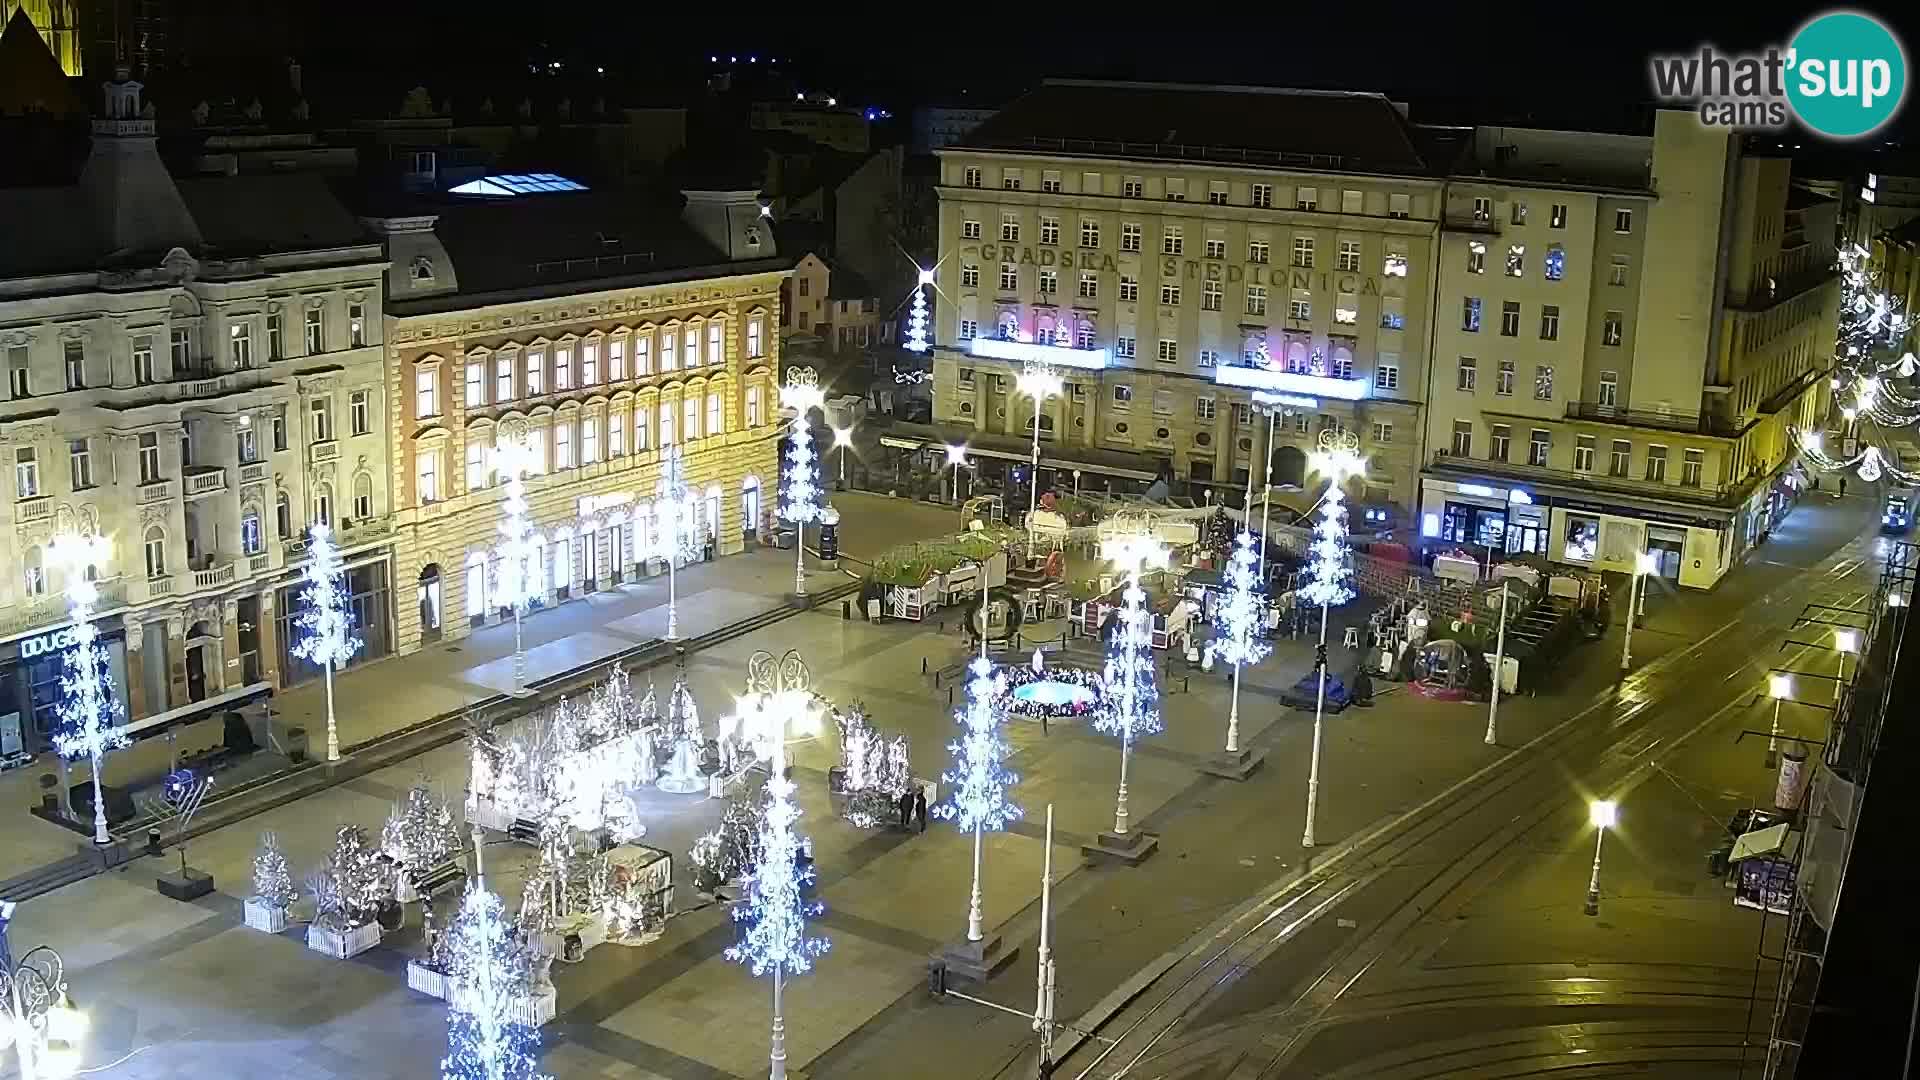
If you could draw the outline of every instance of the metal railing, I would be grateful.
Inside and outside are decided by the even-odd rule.
[[[1710,413],[1686,413],[1669,411],[1637,409],[1593,402],[1569,401],[1566,410],[1567,418],[1678,432],[1733,438],[1739,434],[1740,426],[1729,419]]]
[[[1514,480],[1539,480],[1629,494],[1708,504],[1727,504],[1740,486],[1717,483],[1688,484],[1613,475],[1598,471],[1576,471],[1509,461],[1452,455],[1445,451],[1436,451],[1430,460],[1431,467],[1496,476]]]

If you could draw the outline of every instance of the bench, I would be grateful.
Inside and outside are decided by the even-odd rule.
[[[414,882],[415,889],[421,896],[431,898],[463,884],[467,876],[466,870],[457,861],[447,861],[429,869]]]

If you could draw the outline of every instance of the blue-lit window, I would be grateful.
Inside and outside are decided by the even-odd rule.
[[[503,174],[491,175],[450,189],[450,194],[492,197],[507,197],[548,192],[568,192],[588,190],[586,186],[568,178],[552,173],[531,173],[527,174]]]
[[[1546,254],[1544,265],[1546,279],[1555,281],[1561,280],[1564,274],[1565,258],[1564,248],[1558,245],[1552,245]]]

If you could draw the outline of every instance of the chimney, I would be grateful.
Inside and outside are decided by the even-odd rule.
[[[765,213],[757,190],[682,190],[686,203],[683,214],[689,225],[730,260],[737,261],[769,257],[778,254],[769,216]]]
[[[197,251],[202,243],[197,226],[158,154],[150,106],[143,109],[141,98],[142,84],[131,80],[128,67],[121,65],[113,81],[103,84],[104,114],[92,122],[92,148],[79,181],[89,200],[109,258],[163,253],[175,248]]]

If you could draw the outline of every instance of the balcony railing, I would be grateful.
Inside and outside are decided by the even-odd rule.
[[[1566,413],[1568,419],[1593,421],[1635,427],[1722,437],[1737,437],[1741,428],[1729,419],[1709,413],[1701,414],[1635,409],[1597,403],[1576,401],[1568,403]]]
[[[1434,469],[1460,473],[1471,473],[1521,481],[1532,481],[1567,485],[1598,491],[1705,504],[1728,505],[1737,491],[1736,486],[1717,483],[1692,485],[1658,480],[1645,480],[1630,476],[1616,476],[1600,471],[1577,471],[1492,459],[1456,456],[1441,450],[1433,455],[1430,464]]]
[[[309,447],[309,453],[310,461],[317,464],[337,460],[341,448],[336,440],[328,440],[323,442],[312,443]]]
[[[250,573],[257,575],[268,571],[271,567],[271,557],[267,554],[261,554],[250,557],[249,564]]]
[[[43,521],[50,518],[53,506],[51,497],[43,495],[20,500],[16,505],[15,521],[22,524]]]
[[[167,596],[174,594],[174,579],[169,576],[150,577],[147,582],[149,595],[154,597]]]
[[[242,464],[240,468],[240,481],[244,484],[264,481],[267,474],[267,464],[260,462]]]
[[[1443,229],[1451,231],[1471,232],[1491,234],[1497,234],[1501,231],[1499,221],[1494,216],[1482,217],[1470,211],[1458,211],[1448,210],[1443,217]]]
[[[192,466],[185,471],[184,480],[185,496],[190,499],[200,496],[224,491],[227,486],[225,469],[217,466]]]
[[[195,590],[219,587],[232,584],[236,574],[236,563],[230,562],[225,564],[215,566],[205,570],[197,570],[193,572],[193,586]]]
[[[157,480],[141,484],[138,489],[138,503],[145,504],[168,501],[172,495],[172,485],[170,480]]]

